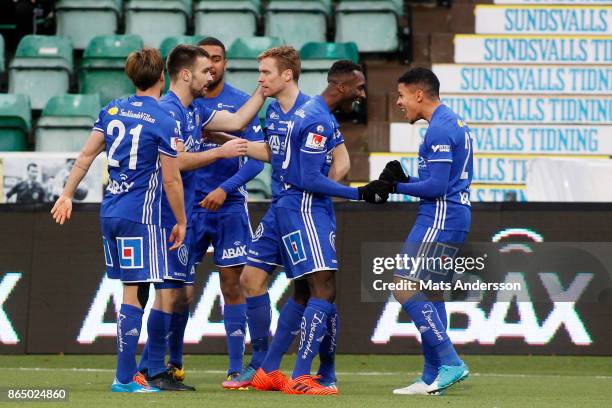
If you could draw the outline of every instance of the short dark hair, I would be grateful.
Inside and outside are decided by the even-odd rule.
[[[197,45],[198,47],[207,46],[217,46],[221,48],[223,52],[223,56],[225,59],[226,55],[226,49],[224,43],[218,39],[214,37],[206,37],[198,42]]]
[[[413,85],[418,85],[422,87],[430,99],[438,99],[439,97],[440,82],[436,75],[430,69],[418,67],[417,68],[413,68],[405,72],[398,80],[398,84]]]
[[[209,54],[203,49],[193,45],[179,44],[170,52],[166,63],[169,77],[174,80],[182,69],[191,69],[194,65],[197,59],[201,57],[209,58]]]
[[[349,60],[339,60],[334,62],[328,71],[327,76],[327,81],[332,82],[333,80],[337,80],[341,77],[345,76],[350,75],[355,71],[363,72],[361,66]]]
[[[160,52],[156,49],[146,47],[140,50],[130,53],[127,58],[125,66],[125,73],[137,89],[144,91],[152,87],[160,80],[164,67],[163,59]]]
[[[27,170],[28,170],[32,167],[38,168],[40,166],[36,163],[31,162],[31,164],[30,162],[27,166]]]

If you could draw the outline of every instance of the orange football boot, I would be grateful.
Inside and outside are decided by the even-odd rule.
[[[338,395],[338,390],[322,386],[316,382],[316,377],[307,374],[288,381],[282,391],[287,394],[296,394],[319,395],[323,396]]]

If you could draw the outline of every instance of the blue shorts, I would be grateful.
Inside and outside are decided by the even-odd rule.
[[[401,254],[409,257],[415,260],[408,263],[407,269],[396,269],[393,275],[415,281],[452,282],[454,271],[451,260],[454,260],[458,252],[465,241],[468,233],[464,231],[442,230],[435,228],[415,225],[412,229],[402,248]]]
[[[281,239],[283,263],[287,277],[291,279],[296,279],[317,271],[330,270],[338,270],[338,265],[335,247],[335,219],[329,210],[319,209],[314,209],[310,211],[302,211],[280,207],[276,207],[276,216],[279,233]]]
[[[167,250],[167,267],[164,276],[164,280],[169,280],[185,282],[189,277],[189,254],[191,245],[192,229],[188,227],[184,243],[177,249],[172,251]],[[166,238],[165,243],[166,246],[171,246],[169,239],[171,232],[171,228],[163,228],[164,233]]]
[[[247,210],[240,212],[193,212],[191,222],[193,236],[190,265],[195,265],[199,263],[211,244],[214,248],[214,262],[217,267],[228,267],[244,265],[247,261],[247,245],[251,242],[252,234]]]
[[[161,227],[157,225],[148,225],[138,223],[121,218],[101,218],[101,227],[103,238],[103,247],[105,258],[106,269],[109,279],[119,279],[125,283],[150,282],[162,282],[166,265],[166,252],[165,237]]]
[[[280,236],[278,232],[276,217],[276,209],[273,203],[262,219],[257,229],[254,234],[251,242],[248,247],[248,256],[247,265],[255,267],[263,270],[271,275],[277,266],[282,266],[282,258],[280,242]]]

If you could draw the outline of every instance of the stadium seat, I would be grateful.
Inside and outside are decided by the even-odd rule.
[[[217,38],[223,42],[227,47],[240,37],[250,37],[256,35],[257,29],[257,23],[260,13],[260,0],[202,0],[196,2],[194,13],[194,31],[196,35],[209,35]]]
[[[192,4],[191,0],[131,0],[127,2],[125,9],[125,34],[137,34],[141,36],[145,45],[150,47],[159,48],[165,37],[172,36],[184,35],[187,30],[188,22],[191,18],[192,12]]]
[[[249,201],[254,201],[264,199],[268,199],[272,197],[271,182],[271,177],[272,171],[270,163],[264,163],[264,169],[254,178],[247,183],[247,190],[249,194]]]
[[[9,93],[29,95],[32,109],[43,109],[49,98],[67,92],[69,88],[73,64],[71,40],[67,37],[27,35],[20,41],[14,58],[11,62],[9,68]]]
[[[84,54],[80,69],[80,93],[85,94],[99,93],[102,104],[105,105],[115,98],[134,93],[136,90],[124,72],[125,61],[130,52],[141,49],[143,45],[142,39],[136,35],[112,35],[95,37],[86,48]]]
[[[101,108],[100,97],[96,94],[91,95],[85,94],[64,94],[50,99],[43,111],[35,129],[35,151],[53,151],[74,152],[80,150],[89,136],[94,122],[98,116]]]
[[[165,38],[162,42],[160,46],[160,51],[164,60],[167,58],[170,53],[177,45],[182,44],[187,44],[196,45],[204,36],[184,36],[174,36]],[[170,83],[168,75],[167,70],[164,70],[165,78],[165,87],[164,92],[168,91]]]
[[[59,0],[55,6],[56,20],[56,34],[60,36],[67,36],[71,38],[74,48],[80,50],[84,49],[95,36],[117,33],[118,22],[121,15],[122,5],[122,0]]]
[[[325,4],[318,0],[302,1],[294,1],[296,0],[284,1],[272,0],[269,3],[265,13],[265,36],[282,37],[288,45],[292,45],[299,50],[306,42],[313,41],[318,41],[322,42],[326,41],[327,25],[327,21],[330,10]]]
[[[335,60],[347,59],[357,63],[359,60],[359,53],[356,44],[352,42],[342,43],[309,42],[303,46],[300,52],[302,66],[302,70],[299,81],[301,90],[308,95],[318,95],[327,85],[327,72]]]
[[[31,129],[31,114],[29,98],[25,95],[16,94],[0,94],[0,151],[24,151],[27,147],[27,138]]]
[[[0,33],[0,74],[4,73],[5,71],[5,43],[4,38]]]
[[[228,50],[227,56],[230,61],[227,71],[227,78],[229,83],[241,90],[248,93],[252,93],[257,86],[258,73],[258,65],[257,56],[262,52],[269,48],[282,45],[283,41],[279,38],[273,37],[251,37],[237,39]]]
[[[336,32],[335,42],[355,42],[360,52],[369,53],[373,52],[384,53],[396,52],[398,48],[398,17],[402,10],[396,2],[388,0],[347,0],[339,2],[335,12]]]

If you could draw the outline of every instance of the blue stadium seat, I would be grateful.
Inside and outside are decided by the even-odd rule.
[[[196,35],[207,35],[215,37],[223,42],[228,48],[237,38],[244,37],[250,37],[256,35],[257,31],[257,22],[259,18],[261,6],[259,0],[201,0],[196,2],[194,12],[194,31]]]
[[[59,0],[55,6],[56,22],[56,35],[70,37],[74,48],[80,50],[84,49],[94,37],[100,35],[113,34],[117,32],[118,24],[121,14],[122,6],[122,0]]]
[[[165,37],[183,35],[187,32],[188,22],[191,18],[192,12],[192,4],[191,0],[131,0],[127,2],[125,9],[125,30],[126,34],[136,34],[141,36],[146,46],[158,48]]]
[[[15,57],[11,62],[9,68],[9,93],[29,95],[32,109],[43,109],[50,97],[68,92],[73,63],[71,40],[67,37],[27,35],[20,42],[16,51]]]

